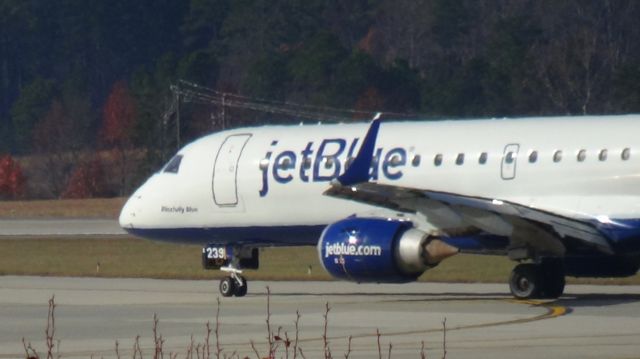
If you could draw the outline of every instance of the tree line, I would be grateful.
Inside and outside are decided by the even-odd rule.
[[[168,88],[183,79],[223,93],[280,104],[297,103],[316,108],[319,120],[324,118],[323,109],[349,109],[353,119],[372,111],[385,111],[402,118],[451,118],[631,113],[640,111],[640,28],[635,24],[640,16],[640,4],[634,1],[528,0],[509,1],[387,0],[145,0],[135,1],[66,0],[50,1],[0,0],[0,153],[14,156],[22,169],[23,186],[22,197],[69,197],[124,195],[161,164],[180,143],[223,127],[299,120],[294,113],[285,116],[253,109],[224,107],[218,102],[196,103],[186,95],[178,98]],[[177,100],[180,113],[179,136],[175,135]]]

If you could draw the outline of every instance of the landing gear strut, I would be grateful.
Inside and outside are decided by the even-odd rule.
[[[557,298],[562,295],[565,285],[564,269],[562,259],[554,258],[543,258],[539,263],[535,263],[518,264],[513,270],[510,276],[509,281],[510,289],[513,296],[519,299],[544,298]]]
[[[204,269],[218,269],[224,272],[228,273],[228,277],[222,279],[219,284],[219,289],[222,296],[227,297],[235,296],[241,297],[246,295],[248,287],[246,278],[242,276],[242,269],[258,269],[259,265],[259,249],[255,248],[212,243],[205,246],[202,250],[202,264]]]
[[[221,279],[219,286],[219,290],[223,297],[230,297],[234,295],[237,297],[242,297],[247,294],[248,286],[246,278],[240,275],[242,271],[231,266],[229,266],[220,268],[220,270],[229,273],[228,277]]]

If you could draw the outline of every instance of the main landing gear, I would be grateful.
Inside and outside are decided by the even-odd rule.
[[[509,279],[509,284],[512,295],[519,299],[544,298],[557,298],[562,295],[565,285],[565,275],[564,271],[563,260],[558,258],[545,258],[536,263],[530,263],[518,264],[513,270]]]
[[[219,288],[220,292],[223,297],[230,297],[235,295],[237,297],[242,297],[247,294],[248,286],[246,278],[240,275],[243,272],[230,266],[220,268],[220,270],[229,273],[228,277],[221,279],[219,284]]]

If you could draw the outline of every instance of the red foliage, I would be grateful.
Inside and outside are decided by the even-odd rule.
[[[19,197],[23,194],[26,183],[26,179],[19,164],[9,155],[0,156],[0,198],[4,198],[15,199]]]
[[[79,164],[74,170],[69,178],[66,188],[62,195],[62,198],[85,198],[102,197],[107,195],[107,186],[105,180],[105,173],[103,163],[97,158],[92,159],[92,160]]]
[[[121,80],[115,83],[107,100],[103,110],[103,120],[100,135],[102,142],[106,145],[112,147],[125,147],[130,144],[134,126],[134,121],[136,117],[135,102],[127,86],[126,82]]]

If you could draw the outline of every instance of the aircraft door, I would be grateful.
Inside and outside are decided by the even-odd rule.
[[[212,184],[214,202],[221,207],[234,207],[238,204],[237,181],[238,164],[243,150],[246,144],[250,138],[252,134],[239,134],[228,136],[221,145],[215,160]]]
[[[504,180],[511,180],[515,178],[516,174],[516,167],[518,155],[519,148],[519,144],[509,144],[505,146],[502,159],[501,166],[501,178]]]

